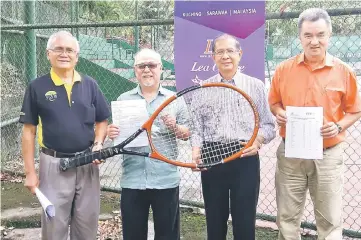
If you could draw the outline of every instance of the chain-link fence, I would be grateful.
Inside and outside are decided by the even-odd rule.
[[[50,66],[46,57],[46,42],[51,33],[61,30],[72,31],[80,43],[80,55],[77,70],[96,79],[109,102],[116,99],[120,94],[136,86],[136,79],[132,68],[135,52],[141,47],[152,47],[162,55],[164,69],[162,85],[170,89],[175,90],[174,43],[174,28],[172,19],[174,3],[166,4],[162,1],[145,1],[97,2],[91,1],[35,2],[32,9],[21,1],[2,2],[1,19],[1,142],[1,160],[3,169],[22,171],[22,161],[20,155],[20,144],[21,126],[17,122],[25,88],[30,75],[40,76],[49,72]],[[322,7],[330,10],[333,26],[333,34],[329,51],[349,64],[356,71],[360,86],[361,80],[361,12],[357,1],[291,2],[283,2],[271,1],[266,4],[267,11],[266,32],[266,74],[265,84],[268,89],[276,64],[302,51],[297,35],[297,18],[300,11],[310,7]],[[344,221],[345,235],[361,238],[361,135],[361,124],[358,120],[348,131],[345,152]],[[274,179],[276,160],[276,149],[281,139],[277,138],[261,149],[261,186],[257,217],[275,222],[276,208]],[[180,169],[182,176],[180,194],[183,203],[199,206],[203,204],[199,174],[186,169]],[[120,191],[121,159],[118,155],[101,166],[101,183],[104,189]],[[316,229],[312,203],[308,198],[303,220],[303,228]],[[36,17],[30,22],[21,21],[27,11],[32,11]],[[29,34],[35,29],[36,40],[32,41]],[[35,63],[31,62],[31,53]],[[28,22],[33,25],[23,25]],[[58,23],[68,23],[62,26]]]

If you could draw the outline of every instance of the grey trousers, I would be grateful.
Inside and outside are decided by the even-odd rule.
[[[69,169],[63,173],[59,168],[59,159],[40,153],[40,167],[39,176],[40,184],[39,188],[46,197],[52,202],[55,207],[55,217],[51,219],[47,219],[43,211],[42,220],[41,218],[42,228],[42,240],[67,240],[69,235],[69,224],[70,226],[70,240],[89,240],[96,239],[100,206],[100,191],[99,168],[95,164],[90,164],[74,169]]]

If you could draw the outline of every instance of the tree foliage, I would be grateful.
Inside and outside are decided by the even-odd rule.
[[[79,17],[86,21],[100,22],[105,21],[141,20],[154,19],[169,19],[173,18],[174,10],[174,1],[166,0],[144,1],[138,1],[134,0],[132,1],[80,1],[79,6],[80,10]],[[141,43],[154,45],[159,38],[166,38],[170,31],[173,31],[173,26],[145,26],[143,27],[139,27],[139,34],[141,41]],[[133,42],[133,38],[134,28],[127,27],[129,28],[113,28],[107,31],[108,35],[126,38],[128,41]]]
[[[308,8],[315,7],[322,8],[326,10],[331,9],[338,9],[340,10],[348,8],[355,8],[359,7],[359,1],[266,1],[266,13],[277,13],[282,14],[282,12],[301,12]],[[267,33],[266,35],[269,41],[269,42],[279,44],[286,44],[290,37],[296,37],[298,29],[297,28],[297,19],[276,19],[267,21],[266,25]],[[342,15],[344,16],[335,16],[331,17],[334,35],[360,35],[361,16]]]

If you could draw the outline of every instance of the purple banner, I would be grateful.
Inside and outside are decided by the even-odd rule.
[[[243,53],[239,66],[240,71],[246,74],[257,78],[264,81],[265,73],[264,67],[265,35],[265,1],[181,1],[175,0],[175,67],[177,91],[193,85],[214,75],[218,72],[217,68],[213,62],[211,48],[213,39],[224,33],[235,36],[240,42]]]

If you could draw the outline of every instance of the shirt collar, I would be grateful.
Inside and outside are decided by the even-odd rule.
[[[64,85],[64,83],[61,78],[57,75],[53,69],[54,68],[51,68],[50,73],[51,78],[55,85],[58,86]],[[81,77],[79,73],[78,72],[74,70],[73,78],[73,82],[79,81],[79,82],[81,81]]]
[[[226,82],[231,82],[233,81],[234,83],[235,78],[236,78],[240,76],[240,72],[237,70],[237,71],[233,77],[232,80],[229,81],[228,79],[228,81],[223,79],[221,75],[220,74],[219,72],[216,77],[216,82],[223,82],[228,83]]]
[[[130,89],[130,94],[137,94],[141,96],[142,96],[142,94],[141,89],[139,84],[138,83],[137,87],[131,90]],[[166,89],[160,85],[159,84],[158,93],[159,93],[163,95],[166,95]]]
[[[334,66],[333,58],[335,58],[332,55],[327,52],[326,53],[326,54],[324,62],[324,66],[328,66],[330,67]],[[305,61],[304,52],[300,54],[297,57],[297,64],[304,63]]]

